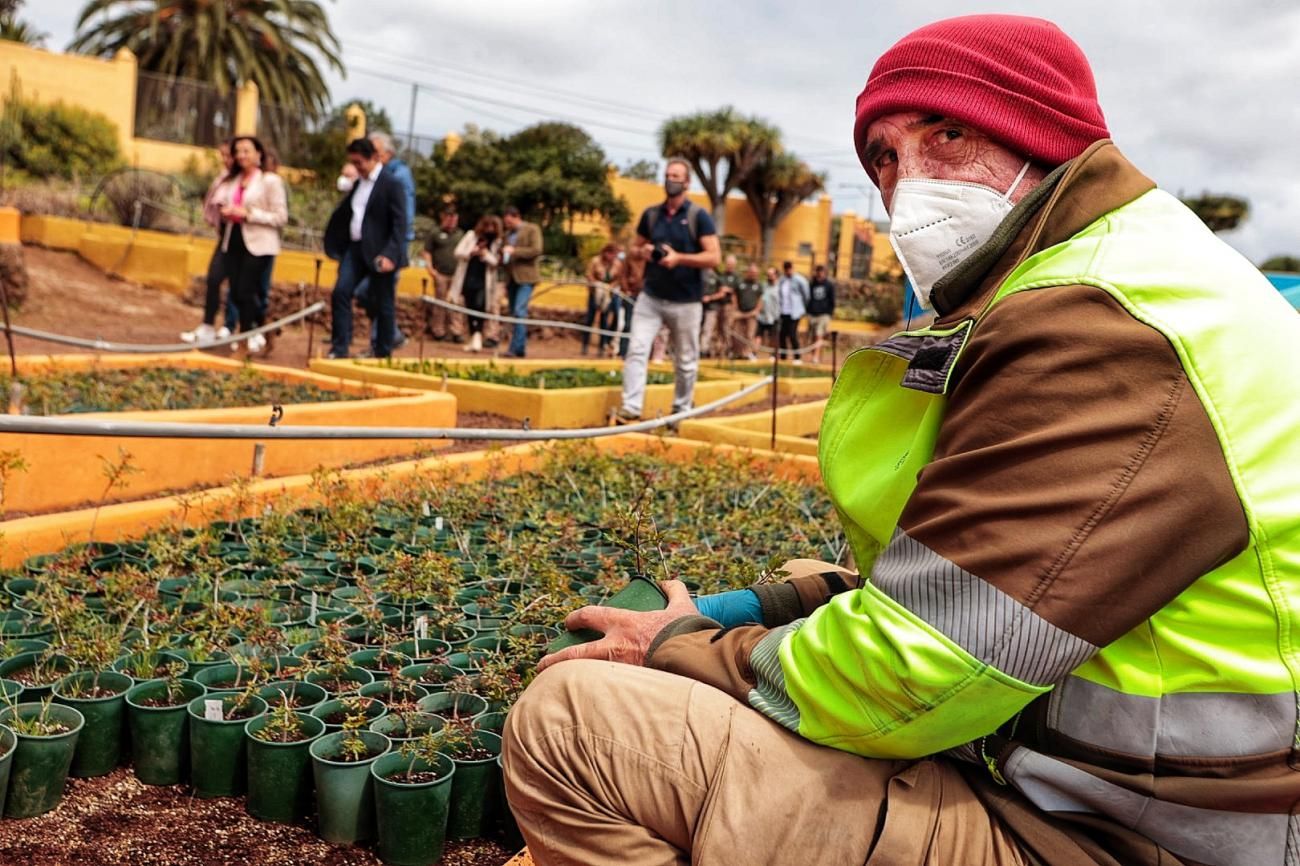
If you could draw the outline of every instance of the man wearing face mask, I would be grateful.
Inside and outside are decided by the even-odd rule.
[[[645,210],[639,220],[634,248],[646,261],[644,286],[633,308],[630,341],[623,372],[624,380],[622,404],[615,417],[615,423],[633,423],[639,420],[643,409],[648,360],[657,334],[666,326],[673,348],[675,386],[672,413],[691,408],[699,361],[701,326],[703,311],[704,271],[716,267],[720,260],[720,243],[710,214],[687,198],[691,168],[685,160],[671,159],[665,170],[665,202]]]
[[[856,106],[855,148],[892,216],[891,238],[917,291],[937,312],[931,327],[897,335],[845,362],[822,422],[820,469],[862,573],[802,559],[787,564],[788,580],[693,601],[679,582],[666,582],[667,609],[646,613],[584,607],[565,623],[606,637],[544,658],[541,674],[511,711],[504,737],[507,794],[537,863],[576,862],[918,863],[1068,866],[1291,866],[1300,841],[1295,624],[1300,613],[1300,511],[1294,501],[1300,455],[1300,321],[1257,270],[1125,158],[1110,140],[1086,57],[1058,27],[1040,19],[994,15],[942,20],[904,37],[877,61]]]

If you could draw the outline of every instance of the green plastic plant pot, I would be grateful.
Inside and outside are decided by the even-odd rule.
[[[180,680],[184,696],[173,704],[157,707],[142,702],[165,697],[166,681],[152,680],[135,685],[126,695],[128,728],[130,733],[134,773],[138,780],[147,785],[163,786],[181,784],[189,777],[189,731],[187,707],[190,701],[204,694],[206,689],[202,684],[189,680]]]
[[[56,807],[62,796],[79,737],[85,723],[81,714],[72,707],[37,702],[20,704],[0,710],[0,723],[11,724],[13,720],[35,718],[46,712],[46,718],[67,727],[65,732],[49,736],[32,736],[14,732],[17,742],[10,768],[8,791],[4,806],[4,816],[15,818],[31,818],[48,812]]]
[[[58,673],[47,683],[32,684],[22,683],[21,702],[36,702],[50,696],[54,683],[64,675],[75,671],[75,665],[71,660],[60,655],[48,660],[46,670]],[[14,675],[34,667],[45,652],[24,652],[0,663],[0,677],[17,680]]]
[[[113,771],[121,761],[125,720],[125,694],[134,684],[129,676],[111,671],[98,672],[81,672],[69,675],[53,686],[53,699],[57,703],[73,707],[84,717],[85,725],[78,740],[70,773],[75,778],[87,778],[105,775]],[[74,697],[70,694],[79,686],[87,688],[95,685],[113,693],[102,697]]]
[[[453,760],[455,765],[446,838],[457,840],[480,837],[491,828],[501,780],[501,768],[497,761],[501,751],[501,736],[488,731],[477,731],[474,736],[475,744],[491,752],[491,757],[474,760]]]
[[[236,691],[242,690],[248,686],[253,677],[251,671],[246,667],[227,662],[200,670],[193,675],[193,679],[203,685],[211,692]]]
[[[188,704],[191,766],[191,780],[195,796],[202,798],[234,796],[242,794],[246,787],[246,739],[243,731],[247,722],[266,713],[266,703],[260,697],[250,696],[246,714],[234,719],[224,718],[220,720],[205,718],[207,700],[221,700],[223,715],[231,714],[241,695],[206,694],[193,700]]]
[[[278,707],[283,695],[288,695],[295,703],[294,709],[306,713],[326,700],[328,696],[326,690],[314,684],[295,680],[279,680],[260,688],[257,695],[267,702],[269,710]]]
[[[342,701],[336,698],[324,701],[311,709],[310,714],[319,719],[325,724],[327,733],[333,733],[341,730],[342,723],[338,721],[330,721],[330,716],[346,708]],[[387,714],[387,708],[381,701],[370,698],[366,709],[367,721],[371,722]]]
[[[373,675],[365,669],[353,667],[349,667],[341,671],[319,670],[306,674],[305,681],[319,685],[327,691],[331,698],[355,693],[362,686],[374,681]]]
[[[13,757],[17,746],[17,738],[13,731],[6,725],[0,725],[0,816],[4,813]]]
[[[186,675],[192,678],[202,671],[214,667],[229,663],[230,659],[229,654],[223,651],[211,651],[204,654],[202,658],[195,659],[195,652],[191,647],[175,646],[168,649],[167,652],[180,658],[188,664],[188,671]]]
[[[441,717],[419,711],[412,713],[389,713],[371,722],[369,730],[386,735],[396,748],[409,741],[418,739],[427,733],[440,731],[446,724]]]
[[[23,685],[18,681],[0,678],[0,703],[6,704],[11,703],[17,703],[20,695],[23,689]]]
[[[394,668],[398,670],[411,664],[412,660],[408,656],[393,650],[379,649],[366,649],[351,653],[348,657],[349,662],[355,666],[369,671],[374,680],[386,680],[390,676],[389,668]]]
[[[444,657],[451,652],[450,644],[440,639],[431,638],[426,639],[401,641],[393,646],[394,650],[407,656],[416,664],[430,663],[435,659]]]
[[[181,665],[180,676],[187,676],[193,668],[181,652],[170,649],[148,653],[134,653],[118,659],[110,666],[113,671],[126,675],[136,684],[159,678],[158,667],[169,663]],[[150,666],[146,676],[138,676],[135,667],[136,662],[142,663],[148,666],[148,655],[153,655],[156,663]]]
[[[503,732],[507,711],[495,710],[490,710],[474,719],[474,725],[476,729],[490,731],[499,735]]]
[[[445,844],[451,793],[454,783],[455,765],[446,755],[439,755],[434,766],[420,759],[413,761],[397,753],[389,753],[376,760],[369,768],[374,780],[378,852],[382,861],[390,866],[431,866],[441,859]],[[391,778],[395,774],[405,774],[409,768],[417,772],[435,772],[437,780],[413,783]]]
[[[454,650],[461,649],[467,645],[469,641],[478,636],[477,632],[469,622],[461,621],[456,624],[437,632],[432,633],[434,637],[447,643]]]
[[[261,820],[287,824],[296,823],[311,814],[313,785],[310,745],[326,732],[322,720],[298,711],[297,716],[304,726],[303,739],[289,743],[268,742],[253,736],[270,721],[270,716],[265,714],[247,722],[244,729],[247,745],[247,792],[246,809],[250,815]]]
[[[480,696],[466,693],[435,692],[419,700],[418,706],[421,711],[446,717],[453,715],[460,718],[476,719],[488,711],[487,701]]]
[[[509,805],[503,780],[503,755],[499,754],[496,759],[502,782],[498,787],[498,795],[496,807],[497,827],[503,845],[508,849],[512,850],[522,848],[525,842],[514,815]]]
[[[634,575],[622,590],[605,600],[601,606],[634,611],[651,611],[662,610],[667,607],[667,597],[654,581],[644,576]],[[547,653],[553,653],[571,646],[592,641],[603,637],[602,633],[588,629],[564,633],[548,647]]]
[[[337,844],[352,844],[372,838],[374,834],[374,784],[370,769],[372,763],[389,750],[391,744],[384,735],[364,730],[357,734],[374,754],[363,761],[349,762],[340,760],[341,744],[347,733],[340,731],[317,738],[310,746],[317,805],[318,833],[325,841]]]
[[[360,688],[358,694],[363,697],[371,697],[381,701],[390,708],[395,704],[406,702],[414,703],[429,694],[429,690],[423,686],[409,679],[403,679],[399,678],[376,681]]]
[[[422,663],[408,666],[399,671],[399,678],[414,682],[431,693],[442,690],[456,677],[466,675],[465,670],[449,665]]]

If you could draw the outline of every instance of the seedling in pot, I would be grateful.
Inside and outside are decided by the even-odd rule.
[[[25,717],[16,712],[11,713],[6,723],[16,734],[32,737],[50,737],[66,733],[70,730],[68,726],[56,720],[49,718],[49,711],[52,705],[52,698],[46,698],[41,701],[41,711],[36,715]],[[18,704],[10,703],[13,708]]]
[[[305,738],[305,726],[287,695],[282,695],[280,703],[269,712],[267,722],[251,735],[262,742],[284,743],[299,742]]]
[[[361,732],[367,729],[369,721],[366,711],[370,699],[358,698],[345,698],[346,714],[342,724],[343,736],[340,741],[340,750],[336,760],[349,763],[364,761],[377,755],[361,736]]]

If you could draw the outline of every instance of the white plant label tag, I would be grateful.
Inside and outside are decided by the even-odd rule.
[[[419,641],[427,639],[428,629],[428,620],[427,616],[421,615],[415,619],[415,639]]]
[[[205,720],[216,721],[224,721],[224,712],[223,701],[219,699],[210,699],[204,701],[204,716]]]
[[[435,519],[435,531],[442,531],[444,527],[444,520],[442,516],[437,516]]]
[[[424,501],[421,506],[422,516],[426,518],[432,516],[431,508],[428,501]]]
[[[308,622],[310,625],[315,626],[317,621],[318,607],[318,595],[314,590],[310,595],[310,602]]]

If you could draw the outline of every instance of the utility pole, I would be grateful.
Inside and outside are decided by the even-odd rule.
[[[408,154],[414,152],[415,123],[419,86],[418,84],[413,82],[411,86],[411,100],[407,140]]]

